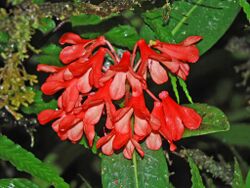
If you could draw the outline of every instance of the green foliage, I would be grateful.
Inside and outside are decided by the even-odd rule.
[[[188,160],[191,170],[192,179],[191,177],[192,184],[192,188],[205,188],[205,186],[203,184],[202,179],[200,175],[198,167],[197,167],[192,158],[189,157]]]
[[[173,35],[172,37],[171,30],[169,30],[164,22],[163,18],[162,17],[163,13],[163,9],[154,9],[154,10],[146,12],[147,13],[142,14],[144,21],[155,33],[155,34],[159,40],[166,42],[174,42]]]
[[[9,39],[9,34],[6,32],[1,32],[0,30],[0,43],[8,43]]]
[[[247,16],[247,18],[250,22],[250,4],[246,1],[248,0],[239,0],[239,2],[240,6],[244,9],[243,10]]]
[[[32,90],[35,94],[34,101],[31,105],[27,106],[22,106],[21,108],[22,112],[26,113],[27,114],[37,114],[41,112],[42,110],[49,109],[56,109],[57,107],[57,101],[54,99],[51,100],[47,102],[43,99],[43,95],[41,91],[36,89],[32,89]]]
[[[13,187],[20,188],[39,188],[39,186],[30,181],[26,179],[22,179],[15,178],[11,179],[0,179],[0,187],[3,188],[9,188]]]
[[[62,64],[59,59],[59,56],[61,49],[60,47],[54,44],[49,44],[41,49],[41,53],[38,55],[32,57],[32,61],[38,62],[40,64],[45,64],[58,66],[62,66]]]
[[[185,106],[192,108],[199,114],[200,114],[203,119],[202,120],[201,126],[198,129],[194,130],[190,130],[186,129],[184,133],[183,137],[187,137],[196,136],[213,133],[222,131],[226,131],[229,130],[230,126],[226,116],[225,115],[222,111],[215,107],[210,106],[206,104],[203,104],[195,103],[193,104],[186,104]]]
[[[121,25],[112,29],[103,35],[111,42],[111,43],[122,47],[127,47],[130,49],[132,49],[135,44],[138,39],[139,41],[139,36],[136,30],[132,27],[128,25]]]
[[[246,188],[250,187],[250,171],[249,169],[246,179]]]
[[[243,179],[242,173],[239,165],[237,160],[235,158],[234,171],[234,175],[232,185],[233,188],[245,188],[245,185]]]
[[[96,143],[99,138],[100,137],[96,136],[94,138],[93,146],[90,148],[88,144],[88,142],[86,138],[86,137],[83,136],[80,142],[78,143],[83,146],[87,149],[91,149],[92,153],[97,154],[97,152]]]
[[[133,160],[128,160],[124,158],[122,153],[116,154],[111,155],[113,156],[102,156],[102,180],[103,188],[129,187],[132,188],[141,188],[139,187],[148,188],[172,187],[169,181],[169,175],[168,168],[164,154],[161,149],[157,151],[148,150],[144,146],[145,155],[143,159],[138,155],[134,153]]]
[[[157,38],[155,33],[154,32],[148,25],[145,24],[144,23],[140,29],[140,32],[139,33],[141,38],[143,38],[149,43],[150,40],[153,40]]]
[[[246,124],[232,124],[229,131],[225,132],[223,132],[210,135],[214,138],[221,140],[226,143],[232,145],[236,145],[241,146],[250,147],[249,136],[250,129],[250,125]]]
[[[192,97],[191,97],[187,88],[186,82],[180,78],[178,76],[179,83],[183,90],[188,100],[192,105],[193,102]]]
[[[99,24],[102,20],[99,16],[95,15],[87,14],[83,14],[76,16],[72,16],[70,19],[70,21],[73,27],[79,26],[94,25]]]
[[[54,30],[52,29],[55,29],[56,25],[53,19],[51,18],[41,18],[39,21],[38,25],[34,25],[35,28],[39,30],[44,34],[46,34]]]
[[[170,73],[167,75],[169,75],[172,87],[176,97],[177,101],[177,103],[180,103],[180,99],[178,90],[177,85],[177,80],[176,76],[175,76]]]
[[[8,161],[18,169],[18,170],[26,172],[47,182],[56,187],[61,188],[66,188],[70,186],[59,176],[55,170],[48,165],[43,163],[38,159],[31,153],[24,149],[19,145],[16,144],[10,140],[5,136],[0,136],[0,159]]]
[[[168,23],[167,28],[172,34],[177,42],[179,42],[191,35],[199,35],[203,37],[203,39],[198,45],[201,54],[202,54],[212,47],[225,32],[229,27],[235,18],[238,13],[240,8],[237,1],[227,0],[222,1],[214,0],[204,1],[206,0],[196,0],[192,1],[174,1],[171,12],[170,18]]]

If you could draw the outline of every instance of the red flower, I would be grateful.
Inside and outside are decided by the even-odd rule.
[[[112,66],[111,66],[100,80],[101,85],[102,84],[107,81],[113,78],[112,82],[110,86],[110,92],[109,90],[112,99],[114,100],[118,100],[122,98],[125,94],[126,90],[126,81],[127,79],[129,83],[132,88],[132,94],[133,96],[137,96],[142,94],[142,91],[145,86],[145,82],[143,83],[144,79],[135,73],[132,69],[130,63],[131,65],[131,59],[130,61],[131,56],[130,52],[126,51],[123,54],[122,58],[119,63]]]
[[[160,64],[161,63],[165,65],[172,73],[176,74],[180,77],[185,80],[189,72],[189,65],[186,63],[193,63],[197,61],[199,57],[199,52],[197,48],[196,48],[194,44],[201,40],[201,36],[191,36],[186,39],[182,42],[178,44],[171,44],[158,41],[154,42],[152,46],[161,52],[157,53],[146,44],[145,40],[141,40],[137,42],[137,44],[140,50],[141,56],[141,64],[138,71],[138,74],[142,75],[146,73],[146,67],[148,66],[151,77],[155,83],[160,84],[165,82],[169,79],[165,70]]]
[[[199,41],[202,37],[194,36],[190,37],[178,44],[172,44],[156,41],[149,46],[143,39],[138,41],[134,49],[132,59],[130,52],[125,51],[120,59],[111,44],[102,36],[96,39],[82,39],[79,35],[72,33],[66,33],[60,39],[60,44],[71,44],[61,51],[60,56],[61,61],[66,65],[61,67],[39,64],[36,70],[51,73],[41,88],[44,94],[50,95],[54,94],[60,90],[63,90],[58,100],[58,110],[44,110],[38,116],[39,123],[43,125],[53,120],[52,127],[62,140],[68,139],[74,143],[78,141],[84,136],[86,137],[90,146],[92,146],[95,135],[95,127],[101,119],[102,115],[106,114],[106,123],[104,127],[104,136],[97,141],[97,148],[101,148],[104,154],[111,155],[116,151],[123,150],[123,154],[126,158],[131,159],[135,149],[143,158],[144,152],[139,143],[145,141],[148,148],[154,150],[158,150],[162,144],[161,136],[168,140],[172,152],[175,148],[174,141],[181,139],[185,127],[189,129],[197,129],[201,123],[201,117],[192,109],[178,105],[170,97],[167,92],[161,92],[159,96],[161,101],[147,88],[147,68],[153,81],[158,84],[162,84],[168,80],[167,69],[185,79],[189,72],[189,65],[186,63],[193,63],[197,61],[199,57],[199,53],[194,44]],[[144,91],[155,101],[153,111],[150,113],[145,103],[144,95]],[[113,64],[109,68],[104,64],[107,54],[113,59]],[[123,98],[124,107],[116,109],[117,101],[113,104],[113,100],[119,100]],[[137,47],[139,48],[141,57],[138,62],[134,64]],[[166,69],[161,65],[165,65]]]
[[[166,91],[164,91],[160,93],[159,97],[161,98],[162,102],[162,103],[158,102],[155,102],[154,108],[152,114],[156,117],[161,121],[161,125],[159,131],[159,132],[163,137],[169,141],[170,145],[170,149],[171,151],[175,150],[175,145],[174,147],[173,141],[175,141],[180,140],[184,132],[185,127],[192,130],[199,128],[199,127],[201,123],[202,119],[198,113],[197,113],[192,109],[187,107],[181,106],[174,102],[173,100]]]

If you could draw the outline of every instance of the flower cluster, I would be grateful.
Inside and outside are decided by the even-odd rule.
[[[68,44],[60,53],[60,59],[65,66],[59,67],[42,64],[38,65],[36,70],[51,73],[41,88],[42,92],[47,95],[52,95],[61,90],[61,94],[58,100],[58,109],[54,110],[48,109],[41,112],[38,116],[39,123],[43,125],[53,120],[52,128],[62,140],[68,139],[74,143],[78,141],[85,135],[91,147],[96,133],[95,128],[103,114],[106,118],[106,122],[103,131],[102,137],[96,143],[97,148],[101,148],[102,152],[107,155],[111,155],[116,151],[122,150],[125,157],[130,160],[135,149],[142,157],[145,153],[139,143],[145,141],[148,148],[154,150],[158,150],[162,144],[162,137],[166,139],[170,144],[170,150],[174,151],[176,147],[173,142],[181,139],[185,128],[192,129],[196,129],[200,126],[202,119],[194,110],[177,104],[169,95],[167,91],[161,91],[158,98],[148,89],[146,79],[150,77],[157,85],[162,84],[168,81],[168,71],[176,75],[185,80],[189,73],[189,63],[195,63],[199,57],[199,52],[195,45],[202,38],[199,36],[190,36],[182,42],[178,44],[171,44],[158,41],[153,41],[148,44],[142,39],[137,42],[135,46],[132,54],[128,51],[123,52],[122,57],[118,56],[111,44],[102,36],[98,38],[91,40],[82,39],[79,35],[72,33],[65,33],[59,40],[61,45]],[[144,96],[146,93],[154,100],[154,108],[150,111],[146,105]],[[108,59],[112,61],[111,65],[104,64]]]

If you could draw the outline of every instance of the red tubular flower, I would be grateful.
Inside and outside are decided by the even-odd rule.
[[[156,117],[161,121],[161,126],[159,130],[160,134],[166,139],[169,141],[170,145],[170,149],[172,152],[176,148],[172,141],[174,141],[180,140],[184,132],[185,127],[192,130],[199,128],[199,127],[201,123],[202,119],[198,113],[197,113],[192,109],[187,107],[181,106],[174,102],[173,100],[166,91],[164,91],[160,93],[159,97],[161,98],[162,102],[163,103],[157,102],[155,102],[154,108],[152,113]]]
[[[107,155],[111,155],[116,151],[123,150],[124,158],[131,159],[135,149],[143,158],[144,152],[139,143],[145,141],[148,148],[154,150],[158,150],[162,144],[161,136],[165,138],[170,144],[170,150],[173,151],[177,147],[172,143],[182,138],[185,127],[192,130],[199,128],[202,118],[192,109],[181,106],[174,102],[166,91],[160,93],[159,97],[161,101],[147,88],[147,69],[153,81],[157,84],[162,84],[168,81],[167,69],[185,80],[189,72],[189,67],[188,63],[193,63],[197,61],[199,57],[199,52],[195,45],[202,37],[194,36],[189,37],[179,44],[172,44],[156,41],[149,45],[143,39],[138,41],[134,49],[132,59],[129,51],[125,51],[120,60],[111,44],[102,36],[96,39],[82,39],[79,35],[72,33],[66,33],[60,39],[60,44],[71,44],[61,50],[60,57],[61,61],[66,65],[61,67],[39,64],[36,70],[51,73],[41,88],[42,92],[47,95],[51,95],[61,90],[63,91],[58,99],[58,110],[45,110],[38,114],[38,121],[43,125],[53,120],[52,127],[61,140],[69,140],[74,143],[78,141],[84,136],[86,137],[90,146],[92,146],[95,135],[95,128],[104,113],[106,116],[106,123],[104,127],[104,136],[97,141],[97,148],[101,148],[102,152]],[[144,90],[154,101],[154,107],[151,113],[149,111],[145,103],[144,94]],[[112,100],[119,100],[123,98],[125,107],[117,109]],[[104,66],[105,56],[108,54],[112,59],[114,64],[109,67]],[[137,48],[139,48],[141,58],[135,65],[133,65]]]
[[[132,88],[132,95],[135,96],[141,95],[145,84],[145,82],[143,83],[144,79],[135,73],[132,69],[130,65],[131,59],[130,61],[131,56],[130,52],[126,51],[123,54],[122,58],[119,63],[114,65],[109,68],[102,78],[100,78],[100,84],[102,84],[107,81],[113,78],[112,82],[110,86],[110,92],[109,90],[112,99],[114,100],[118,100],[122,98],[125,94],[126,90],[126,81],[127,79]]]
[[[186,39],[178,44],[171,44],[158,41],[155,42],[152,47],[160,51],[160,53],[157,53],[153,50],[146,44],[145,40],[141,40],[137,42],[137,44],[140,50],[141,56],[141,64],[137,73],[142,75],[146,73],[146,67],[148,66],[151,77],[155,83],[160,84],[165,82],[169,79],[165,70],[160,64],[161,63],[165,65],[172,73],[176,74],[183,79],[186,80],[186,78],[189,73],[189,65],[186,63],[193,63],[197,61],[199,57],[199,52],[194,44],[201,40],[203,38],[199,36],[191,36]]]
[[[104,37],[100,37],[96,39],[90,40],[82,39],[79,35],[72,33],[66,33],[59,39],[60,44],[65,44],[65,43],[69,44],[73,44],[70,46],[64,47],[60,54],[60,60],[65,64],[71,63],[72,61],[76,60],[81,57],[88,58],[94,50],[94,49],[98,47],[106,44],[106,41]]]

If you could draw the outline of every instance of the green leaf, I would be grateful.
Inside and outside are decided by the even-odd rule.
[[[248,124],[232,124],[229,131],[225,132],[218,133],[211,135],[214,138],[221,140],[226,143],[232,145],[237,145],[241,146],[250,147],[249,136],[250,129],[250,125]]]
[[[59,66],[62,66],[62,64],[59,59],[59,56],[61,49],[60,47],[54,44],[49,44],[41,49],[41,53],[38,55],[32,57],[32,61],[39,62],[37,63],[44,64]]]
[[[200,175],[199,170],[197,166],[194,162],[192,158],[190,157],[189,156],[188,160],[191,170],[192,179],[191,177],[192,184],[192,188],[205,188],[204,183],[203,185],[202,179]]]
[[[210,48],[221,38],[232,23],[237,15],[240,9],[240,7],[237,1],[229,0],[218,1],[218,0],[194,0],[190,1],[174,1],[171,12],[169,23],[167,29],[172,32],[172,34],[177,42],[179,42],[191,35],[199,35],[203,37],[203,39],[198,45],[201,55],[205,52]]]
[[[99,24],[102,20],[99,16],[95,15],[86,14],[82,14],[77,16],[72,16],[70,17],[70,21],[73,27],[79,26],[94,25]]]
[[[6,32],[4,32],[0,31],[0,43],[8,43],[9,39],[9,34]]]
[[[26,179],[12,178],[14,179],[0,179],[0,187],[3,188],[15,188],[13,187],[20,188],[39,188],[39,186],[30,181]]]
[[[146,40],[147,42],[148,44],[150,40],[152,40],[156,39],[156,34],[154,32],[148,25],[144,24],[140,29],[140,37]]]
[[[23,171],[29,173],[33,176],[37,177],[53,185],[58,188],[68,188],[69,186],[58,174],[55,170],[48,165],[43,163],[31,153],[28,151],[22,148],[20,145],[16,144],[10,140],[5,136],[0,136],[0,159],[8,161],[13,165],[20,171]]]
[[[34,27],[39,30],[43,33],[46,34],[50,32],[54,29],[55,29],[56,25],[53,19],[51,18],[41,18],[39,21],[38,25],[35,25]]]
[[[174,39],[171,33],[171,29],[170,31],[169,28],[167,28],[165,23],[164,22],[162,15],[164,10],[162,9],[153,9],[155,10],[147,11],[147,12],[142,14],[143,19],[146,24],[154,31],[158,39],[165,42],[174,42]]]
[[[234,171],[234,175],[232,185],[233,188],[245,188],[245,185],[243,179],[242,173],[237,160],[236,159],[235,157]]]
[[[32,4],[33,3],[40,5],[44,3],[46,1],[44,0],[32,0]]]
[[[122,25],[115,27],[111,29],[111,30],[104,34],[104,35],[111,43],[122,47],[126,47],[130,49],[133,49],[133,47],[139,38],[140,38],[137,32],[134,27],[132,27],[128,25]]]
[[[246,184],[246,188],[250,187],[250,171],[249,169],[246,179],[246,183],[244,184]]]
[[[54,99],[51,100],[47,102],[45,102],[42,96],[43,95],[41,91],[40,90],[32,89],[35,93],[34,101],[31,105],[27,106],[22,106],[21,108],[22,112],[26,113],[27,114],[37,114],[46,109],[56,109],[57,107],[57,101]]]
[[[88,142],[86,138],[87,137],[82,137],[81,141],[78,143],[83,146],[87,149],[90,149]],[[91,148],[92,153],[97,154],[97,152],[96,143],[99,138],[100,137],[96,136],[94,138],[93,146]]]
[[[102,180],[103,188],[115,188],[120,187],[139,188],[143,187],[144,188],[149,188],[172,187],[169,181],[169,175],[168,168],[164,154],[161,149],[157,151],[148,150],[143,146],[145,153],[145,155],[143,159],[135,153],[133,157],[133,160],[129,160],[124,158],[122,153],[116,154],[111,155],[113,156],[102,156]]]
[[[169,75],[172,87],[176,97],[178,105],[180,103],[180,99],[178,90],[177,85],[177,80],[176,76],[172,75],[174,74],[169,73]]]
[[[246,1],[248,0],[239,0],[239,2],[240,6],[244,9],[243,10],[247,16],[247,18],[250,22],[250,4]]]
[[[203,104],[195,103],[193,104],[186,104],[185,106],[189,107],[193,109],[203,118],[202,121],[201,125],[198,129],[194,130],[185,129],[185,131],[183,137],[187,137],[203,135],[217,132],[229,130],[230,126],[227,118],[223,112],[217,108],[215,107],[210,106],[206,104]]]
[[[192,97],[191,97],[187,88],[186,82],[180,78],[178,76],[179,83],[183,90],[187,98],[190,103],[193,103]]]

